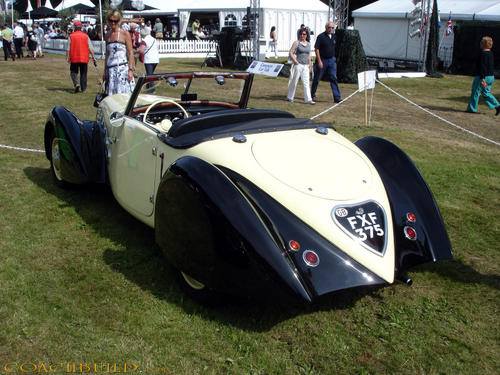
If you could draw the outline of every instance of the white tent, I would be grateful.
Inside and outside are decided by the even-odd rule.
[[[324,26],[328,19],[328,6],[320,0],[311,0],[307,2],[300,0],[260,0],[260,34],[267,39],[272,26],[276,26],[278,37],[278,50],[287,51],[296,39],[297,30],[302,23],[307,26],[317,34],[324,31]],[[247,13],[247,9],[250,5],[250,0],[213,0],[209,2],[197,0],[185,0],[179,3],[161,0],[144,0],[145,4],[158,8],[158,10],[145,11],[141,12],[142,15],[153,14],[175,14],[179,16],[181,37],[185,36],[189,21],[192,13],[217,13],[219,24],[221,28],[228,24],[229,19],[238,26],[242,26]]]
[[[63,0],[55,9],[58,11],[65,9],[80,3],[87,6],[94,7],[95,5],[89,0]],[[47,4],[51,4],[48,2],[47,0]]]
[[[486,21],[500,21],[500,2],[498,2],[498,3],[488,8],[481,11],[475,13],[474,18],[475,20]]]
[[[233,9],[238,8],[242,9],[250,6],[250,0],[214,0],[209,2],[198,0],[184,0],[180,3],[162,0],[144,0],[144,3],[165,12],[177,12],[178,8],[189,9]],[[290,9],[307,9],[313,11],[328,11],[328,6],[319,0],[312,0],[306,3],[302,0],[261,0],[260,3],[261,8]]]
[[[422,43],[419,37],[410,38],[411,24],[415,17],[410,14],[415,7],[412,0],[380,0],[352,12],[356,29],[359,30],[365,53],[368,57],[386,58],[390,59],[418,61],[420,56]],[[479,19],[483,21],[500,21],[500,0],[439,0],[438,5],[441,24],[440,33],[440,58],[446,61],[445,54],[449,56],[453,45],[453,34],[446,36],[446,29],[448,18],[451,12],[452,24],[459,20],[470,20]]]

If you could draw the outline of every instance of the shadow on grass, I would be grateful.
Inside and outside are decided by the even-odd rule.
[[[188,314],[196,314],[207,320],[214,320],[223,324],[235,326],[245,330],[259,332],[267,331],[277,324],[293,317],[317,311],[342,310],[352,308],[359,299],[368,296],[378,298],[377,287],[367,287],[341,291],[321,297],[313,305],[269,303],[241,298],[228,298],[227,304],[216,307],[205,307],[190,299],[182,290],[177,281],[177,271],[166,262],[154,239],[154,230],[138,221],[129,214],[117,203],[108,187],[100,186],[88,186],[71,190],[58,189],[53,183],[49,169],[28,167],[24,169],[25,175],[34,183],[63,202],[62,205],[71,206],[95,233],[112,241],[125,250],[105,249],[102,254],[103,260],[112,270],[122,273],[128,280],[162,300],[178,305]],[[437,272],[444,277],[465,283],[482,283],[498,288],[500,280],[495,276],[483,275],[458,260],[453,260],[419,267],[416,270]]]
[[[498,290],[500,287],[500,275],[490,275],[479,273],[472,267],[463,263],[462,260],[452,259],[450,260],[442,261],[435,263],[430,263],[422,265],[411,270],[413,272],[432,272],[436,273],[442,277],[454,281],[469,284],[482,284]]]
[[[464,109],[457,109],[449,107],[433,106],[424,106],[424,108],[432,112],[434,111],[447,112],[460,113],[464,113],[464,115],[469,115],[465,112],[465,108],[467,107],[467,103],[465,103],[464,108]]]
[[[451,101],[460,102],[465,104],[466,107],[468,103],[470,98],[470,95],[463,95],[465,96],[447,97],[447,99]]]
[[[47,87],[46,90],[51,91],[58,91],[66,93],[74,93],[74,88],[60,87]]]

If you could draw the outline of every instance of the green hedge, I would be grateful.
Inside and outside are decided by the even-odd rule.
[[[368,65],[362,44],[359,32],[358,30],[349,30],[339,29],[335,32],[337,40],[336,52],[337,68],[337,76],[338,82],[347,83],[357,83],[357,74],[368,69]]]

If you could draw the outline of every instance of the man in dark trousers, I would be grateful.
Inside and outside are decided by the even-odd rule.
[[[318,35],[315,44],[315,52],[316,58],[314,68],[314,77],[311,90],[312,100],[316,102],[316,91],[319,82],[325,73],[328,74],[335,104],[341,101],[341,94],[337,82],[337,68],[335,54],[336,39],[334,33],[334,23],[330,21],[325,26],[326,31]]]
[[[82,92],[85,92],[87,84],[87,74],[89,58],[89,53],[91,54],[94,64],[96,64],[96,60],[94,54],[91,42],[87,34],[82,31],[82,23],[79,21],[75,21],[74,24],[75,31],[69,35],[67,50],[66,54],[67,62],[70,63],[70,74],[76,93],[81,89]],[[78,83],[78,70],[80,73],[80,80]]]
[[[15,56],[11,49],[11,46],[13,38],[13,34],[11,30],[6,26],[8,25],[4,25],[3,24],[1,33],[1,37],[3,44],[4,55],[4,59],[6,62],[10,56],[14,62],[15,60]]]

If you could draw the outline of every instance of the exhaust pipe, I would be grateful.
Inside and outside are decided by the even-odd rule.
[[[405,284],[408,286],[411,286],[413,284],[413,280],[405,274],[398,274],[396,278],[396,279]]]

